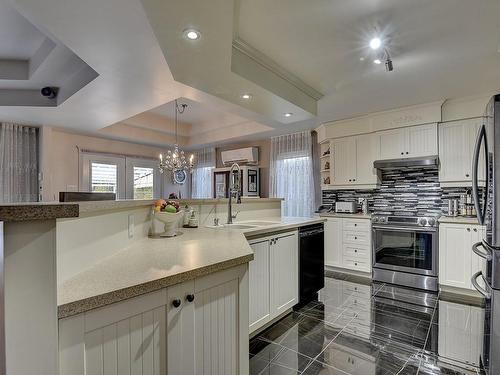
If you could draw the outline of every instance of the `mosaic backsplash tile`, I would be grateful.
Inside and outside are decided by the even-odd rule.
[[[440,215],[447,212],[449,199],[459,199],[461,194],[466,193],[469,188],[462,187],[454,188],[441,188],[438,179],[438,170],[435,166],[431,168],[411,168],[382,171],[380,188],[372,190],[324,190],[322,194],[323,204],[333,204],[336,200],[343,201],[355,201],[359,198],[368,198],[369,211],[377,214],[414,216],[417,215]]]

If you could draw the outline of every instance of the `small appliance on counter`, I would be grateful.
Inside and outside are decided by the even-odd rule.
[[[338,213],[357,213],[357,203],[355,202],[336,202],[335,205],[335,212]]]
[[[334,205],[332,204],[323,204],[325,205],[320,205],[316,211],[314,212],[317,213],[327,213],[334,212]]]

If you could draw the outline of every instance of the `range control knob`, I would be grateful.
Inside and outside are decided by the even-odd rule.
[[[428,222],[430,226],[434,226],[436,224],[436,220],[433,218],[429,218]]]
[[[379,221],[379,218],[376,216],[375,215],[372,219],[372,221],[376,223],[377,222]]]
[[[427,224],[427,220],[426,218],[422,218],[419,220],[419,224],[422,226],[425,226]]]

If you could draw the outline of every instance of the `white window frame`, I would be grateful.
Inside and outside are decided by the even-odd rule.
[[[116,195],[118,199],[126,199],[126,187],[125,164],[125,157],[115,156],[93,153],[82,153],[80,158],[81,176],[79,190],[82,191],[91,191],[91,169],[92,163],[112,164],[117,166],[117,190]]]
[[[156,199],[161,197],[163,188],[163,179],[158,167],[158,161],[154,159],[142,158],[126,157],[126,195],[127,199],[134,199],[134,167],[152,168],[154,170],[153,181],[153,198]]]
[[[117,166],[117,191],[116,195],[117,199],[134,199],[133,192],[133,175],[134,167],[154,168],[153,191],[153,198],[156,199],[162,196],[164,185],[164,176],[159,172],[158,161],[155,159],[136,157],[130,157],[97,153],[83,152],[80,155],[80,164],[81,176],[79,186],[79,191],[90,191],[91,186],[91,169],[92,163],[112,164]]]

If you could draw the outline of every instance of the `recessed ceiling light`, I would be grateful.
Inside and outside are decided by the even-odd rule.
[[[381,38],[376,37],[372,39],[371,39],[369,44],[371,49],[375,50],[379,48],[380,47],[382,43],[380,39]]]
[[[201,33],[197,30],[193,29],[185,29],[183,33],[186,38],[190,40],[196,40],[200,38],[201,37]]]
[[[284,116],[286,117],[290,117],[294,114],[289,112],[288,113],[284,113]]]
[[[379,59],[375,59],[373,62],[378,65],[379,64],[381,64],[381,60]]]
[[[358,60],[363,61],[366,59],[364,57],[359,57],[361,58]]]
[[[248,100],[252,98],[252,95],[247,93],[243,94],[241,96],[242,99]]]

